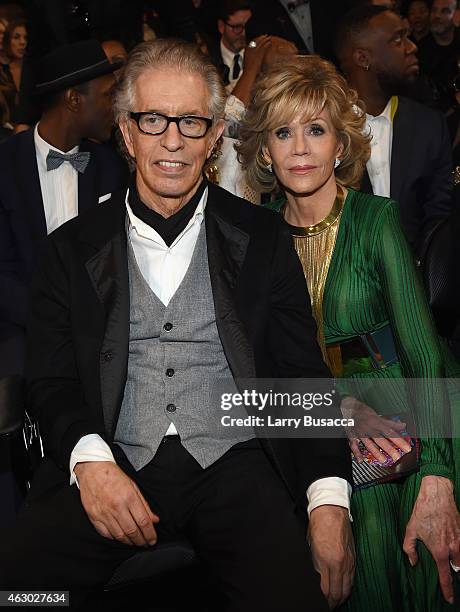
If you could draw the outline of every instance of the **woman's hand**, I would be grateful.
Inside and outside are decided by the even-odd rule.
[[[283,38],[276,36],[270,36],[270,46],[266,51],[262,68],[265,72],[275,64],[298,54],[298,50],[295,44]]]
[[[272,37],[266,35],[262,35],[254,39],[257,47],[246,46],[243,61],[243,72],[253,72],[258,74],[262,68],[267,51],[270,50]]]
[[[453,494],[453,483],[446,478],[435,476],[426,476],[422,478],[420,490],[409,521],[407,525],[403,547],[411,565],[415,566],[418,560],[416,545],[417,540],[421,540],[430,552],[437,565],[440,584],[443,596],[450,604],[454,604],[454,594],[451,574],[450,559],[455,566],[460,566],[460,515],[456,506]]]
[[[267,35],[263,35],[254,39],[256,43],[256,47],[246,47],[243,62],[243,71],[232,92],[232,94],[240,100],[247,107],[250,101],[252,89],[257,78],[262,68],[266,54],[271,45],[271,37]]]
[[[400,434],[406,427],[406,423],[391,420],[380,416],[370,407],[349,395],[341,401],[341,410],[344,417],[354,419],[355,426],[347,429],[350,447],[358,463],[364,462],[364,458],[358,443],[362,442],[373,458],[383,464],[387,463],[387,458],[381,451],[385,451],[396,463],[401,457],[400,451],[407,453],[411,451],[411,446]]]

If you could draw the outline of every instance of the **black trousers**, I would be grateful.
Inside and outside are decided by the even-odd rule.
[[[306,538],[305,517],[299,513],[284,484],[255,440],[235,446],[205,471],[182,446],[178,437],[164,438],[153,460],[136,473],[120,449],[114,448],[117,462],[136,482],[160,521],[156,527],[159,543],[185,536],[190,539],[203,563],[216,578],[228,603],[224,610],[235,612],[284,612],[327,611],[328,607],[319,587],[319,575],[314,571]],[[35,496],[19,516],[14,528],[9,528],[0,538],[0,588],[59,589],[80,592],[104,585],[117,566],[139,550],[99,535],[88,519],[81,503],[78,487],[62,484],[39,496]]]

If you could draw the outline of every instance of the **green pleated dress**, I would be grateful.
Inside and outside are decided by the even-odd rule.
[[[401,228],[397,203],[389,199],[349,190],[341,212],[340,222],[323,292],[322,309],[324,341],[328,346],[391,325],[399,361],[382,370],[362,371],[347,368],[347,377],[363,380],[363,384],[374,378],[440,378],[446,375],[444,351],[438,338],[414,260]],[[352,612],[442,612],[458,608],[444,601],[439,588],[437,571],[434,561],[422,543],[418,543],[419,563],[412,569],[402,548],[406,525],[411,515],[422,477],[426,475],[444,476],[455,482],[458,499],[459,485],[460,449],[459,440],[422,438],[420,471],[399,480],[358,490],[353,493],[351,508],[357,555],[356,572],[352,595],[342,609]],[[443,389],[430,384],[417,390],[419,397],[373,397],[371,402],[365,394],[360,398],[381,414],[404,412],[416,405],[418,423],[425,432],[447,431],[452,418],[458,436],[460,431],[459,402],[455,397],[451,407]],[[452,359],[450,375],[459,375],[454,370],[457,366]],[[280,202],[268,206],[280,210]]]

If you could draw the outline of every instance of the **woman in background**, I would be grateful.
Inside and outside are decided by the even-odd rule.
[[[419,612],[451,610],[453,596],[449,557],[454,567],[460,566],[460,518],[453,495],[455,474],[452,441],[438,437],[450,424],[449,402],[438,379],[444,376],[443,359],[423,289],[413,263],[411,252],[401,229],[396,201],[355,191],[370,152],[368,136],[363,135],[365,112],[357,107],[357,97],[332,65],[316,56],[298,57],[270,70],[257,83],[253,99],[241,127],[240,159],[252,186],[263,192],[279,187],[284,195],[270,206],[281,213],[289,225],[307,282],[324,358],[335,375],[351,379],[370,391],[359,398],[374,407],[353,416],[381,434],[372,437],[350,438],[355,488],[351,504],[357,552],[355,583],[346,608],[354,612]],[[411,473],[387,482],[372,478],[375,466],[398,462],[403,455],[416,455],[403,433],[404,425],[378,415],[412,411],[425,436],[420,441],[419,465],[415,462]],[[429,384],[416,386],[413,398],[403,394],[390,397],[371,391],[383,380],[390,386],[403,378],[431,379]]]
[[[17,20],[9,23],[5,31],[3,39],[3,48],[8,60],[2,67],[4,77],[14,90],[14,103],[10,108],[10,112],[13,122],[14,120],[15,110],[18,104],[23,72],[23,62],[27,47],[27,41],[28,37],[26,23],[24,20]]]

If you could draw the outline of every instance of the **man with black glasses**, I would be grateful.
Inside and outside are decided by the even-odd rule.
[[[232,91],[239,79],[243,69],[243,64],[245,49],[247,41],[246,34],[246,27],[252,16],[251,6],[249,2],[242,0],[226,0],[220,3],[217,25],[220,36],[219,47],[211,52],[213,60],[220,72],[228,93]]]
[[[350,472],[349,453],[345,439],[258,439],[252,427],[222,428],[222,407],[213,399],[212,388],[219,379],[236,391],[236,380],[258,377],[321,378],[330,376],[321,358],[302,269],[286,227],[279,216],[235,197],[203,179],[203,168],[223,130],[224,91],[215,67],[190,44],[166,39],[142,44],[129,55],[115,100],[115,115],[136,170],[132,184],[103,205],[60,228],[47,240],[35,282],[30,329],[28,380],[31,412],[38,418],[47,458],[37,474],[27,509],[20,515],[16,527],[1,535],[0,583],[3,588],[72,588],[73,604],[84,603],[84,591],[105,583],[118,565],[144,547],[189,537],[205,567],[218,581],[227,603],[215,609],[237,612],[325,611],[343,601],[350,592],[354,561],[348,506]]]

